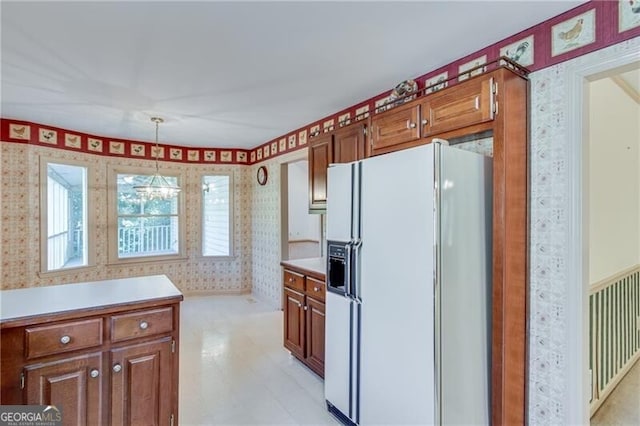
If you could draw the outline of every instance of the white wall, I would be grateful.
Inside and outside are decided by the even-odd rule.
[[[320,233],[319,216],[316,214],[312,215],[308,213],[309,196],[308,175],[308,161],[304,160],[288,164],[288,232],[289,240],[309,240],[320,241]]]
[[[590,246],[589,261],[590,283],[596,283],[640,262],[640,106],[608,77],[589,84],[590,115],[589,142],[589,239]]]

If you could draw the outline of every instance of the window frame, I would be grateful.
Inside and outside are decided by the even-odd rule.
[[[217,260],[227,260],[235,258],[234,249],[235,231],[234,214],[235,208],[234,199],[234,174],[231,170],[230,172],[218,172],[204,173],[200,174],[199,179],[200,207],[200,224],[201,238],[199,238],[199,257],[204,259]],[[228,255],[204,255],[205,216],[204,209],[205,209],[204,198],[205,192],[203,187],[204,185],[204,179],[209,176],[225,176],[229,177],[229,238]]]
[[[39,211],[40,219],[39,223],[40,229],[40,256],[39,263],[40,263],[38,275],[42,277],[58,276],[70,273],[76,273],[81,270],[95,268],[96,264],[95,233],[95,212],[93,199],[94,191],[91,186],[91,182],[95,181],[95,170],[91,163],[87,162],[65,159],[61,159],[44,155],[39,156]],[[86,244],[85,248],[88,262],[84,265],[48,270],[48,192],[49,188],[48,181],[48,168],[50,164],[56,164],[77,167],[83,167],[86,171],[85,203],[86,209],[85,215],[86,221],[85,227],[86,235]]]
[[[117,193],[118,189],[117,182],[117,178],[118,174],[132,174],[148,176],[152,176],[156,171],[154,167],[129,166],[113,166],[108,168],[107,177],[107,265],[117,265],[175,261],[179,261],[187,259],[186,252],[186,215],[185,202],[184,173],[180,171],[170,170],[160,170],[160,174],[167,177],[175,177],[177,183],[182,189],[178,194],[177,212],[176,216],[178,221],[178,252],[173,254],[168,254],[145,256],[128,256],[124,258],[120,258],[118,254],[118,212]]]

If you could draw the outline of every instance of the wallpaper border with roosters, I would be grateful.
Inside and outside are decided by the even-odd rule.
[[[639,0],[599,1],[593,0],[457,60],[413,79],[417,84],[418,90],[432,91],[455,84],[469,77],[464,71],[506,56],[534,72],[635,37],[640,36],[640,12],[632,12],[640,6]],[[263,162],[278,156],[305,148],[312,136],[364,119],[385,109],[380,107],[388,101],[391,89],[357,104],[248,150],[242,149],[198,148],[161,144],[157,153],[152,143],[127,140],[92,135],[47,125],[18,120],[0,119],[0,135],[4,142],[26,143],[94,154],[127,158],[152,159],[175,162],[202,164],[231,164],[250,165]]]

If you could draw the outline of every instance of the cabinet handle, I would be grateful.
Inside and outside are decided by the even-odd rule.
[[[298,307],[302,307],[302,304],[300,303],[298,303]]]
[[[308,306],[305,305],[303,308],[306,312],[308,310]]]
[[[427,125],[429,122],[429,120],[425,118],[425,119],[422,120],[422,125]]]
[[[112,367],[114,373],[118,373],[122,370],[122,366],[118,363],[114,365],[113,368]]]
[[[141,323],[140,321],[139,327],[140,329],[145,330],[148,328],[148,323],[146,321],[142,321]]]
[[[407,120],[407,129],[411,129],[416,128],[416,123],[412,122],[409,120]]]
[[[294,278],[290,277],[288,278],[288,282],[293,283],[294,282]]]
[[[319,287],[315,287],[312,289],[316,292],[318,292],[320,290]]]
[[[93,378],[97,378],[100,374],[98,369],[92,369],[90,372],[90,376]]]
[[[65,335],[60,338],[60,343],[64,345],[70,343],[71,339],[71,337],[67,335]]]

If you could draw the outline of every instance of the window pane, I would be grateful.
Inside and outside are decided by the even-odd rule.
[[[118,254],[119,258],[135,257],[140,256],[154,256],[172,254],[178,254],[178,239],[179,235],[178,220],[177,216],[157,216],[153,217],[120,217],[118,220]]]
[[[47,167],[47,271],[71,267],[86,266],[88,258],[86,248],[87,228],[87,186],[86,181],[87,169],[83,167],[49,163]]]
[[[143,185],[152,177],[149,175],[118,174],[117,178],[118,204],[118,216],[131,215],[162,215],[177,214],[178,210],[178,197],[174,197],[166,200],[160,199],[147,200],[143,198],[135,191],[134,186]],[[164,176],[168,183],[172,185],[177,185],[177,178],[170,176]]]
[[[230,176],[218,175],[220,176],[204,176],[203,181],[203,242],[202,244],[204,256],[230,256],[230,237],[231,233],[230,210]]]

